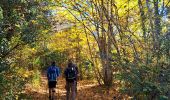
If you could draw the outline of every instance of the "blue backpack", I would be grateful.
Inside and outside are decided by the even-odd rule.
[[[47,76],[49,81],[56,81],[56,79],[58,75],[58,71],[56,67],[51,67],[53,66],[49,67],[48,71],[47,72]]]

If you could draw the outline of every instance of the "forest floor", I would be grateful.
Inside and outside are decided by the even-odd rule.
[[[129,100],[126,98],[128,97],[123,95],[117,91],[116,90],[116,86],[112,87],[109,91],[104,86],[100,86],[95,82],[91,80],[84,80],[82,81],[78,81],[77,90],[78,88],[77,96],[77,100]],[[35,89],[35,88],[28,87],[26,91],[30,98],[32,98],[34,100],[48,100],[48,93],[47,80],[45,74],[42,73],[41,78],[41,83],[40,87]],[[60,77],[58,80],[57,88],[56,89],[55,100],[65,100],[66,98],[65,81],[63,77]],[[113,99],[114,98],[116,99]]]

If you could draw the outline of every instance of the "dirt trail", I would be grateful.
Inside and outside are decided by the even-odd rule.
[[[43,73],[42,73],[41,77],[41,81],[40,88],[35,89],[31,89],[31,91],[29,88],[29,92],[31,96],[33,99],[34,100],[49,100],[48,97],[48,87],[46,75]],[[65,98],[65,96],[66,92],[64,86],[65,88],[65,83],[63,79],[64,78],[59,77],[56,90],[55,96],[56,100],[64,100]]]
[[[109,94],[106,89],[107,88],[102,87],[97,85],[96,82],[88,81],[90,80],[87,80],[83,81],[79,81],[78,84],[78,88],[77,86],[78,91],[77,96],[77,100],[113,100],[114,95],[115,97],[119,99],[116,100],[126,100],[125,98],[121,98],[123,97],[113,88],[114,89],[110,89]],[[29,90],[30,95],[32,96],[33,100],[49,100],[48,97],[48,93],[47,80],[45,74],[42,74],[41,77],[41,85],[39,89],[35,89]],[[65,86],[65,82],[64,78],[60,77],[59,77],[57,86],[55,96],[55,100],[66,100],[66,93]]]

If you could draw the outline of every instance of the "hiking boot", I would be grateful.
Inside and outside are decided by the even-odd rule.
[[[52,92],[55,92],[55,90],[52,90]]]
[[[49,96],[49,100],[51,100],[51,96]]]

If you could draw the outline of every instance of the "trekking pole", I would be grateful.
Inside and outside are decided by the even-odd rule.
[[[58,83],[57,81],[56,92],[56,99],[58,100],[58,92],[57,94],[58,87]]]
[[[48,89],[48,81],[46,81],[47,85],[46,83],[46,94],[47,94],[45,98],[47,99],[45,100],[49,100],[49,96]]]
[[[58,100],[59,100],[59,95],[60,97],[59,92],[59,87],[58,90]]]
[[[49,100],[49,96],[48,89],[48,81],[45,83],[47,83],[46,88],[46,93],[47,95],[46,100]]]
[[[45,95],[45,100],[46,100],[47,97],[48,97],[48,89],[46,84],[46,94],[47,94],[47,97],[46,97],[46,95]],[[48,100],[48,99],[47,99]]]

